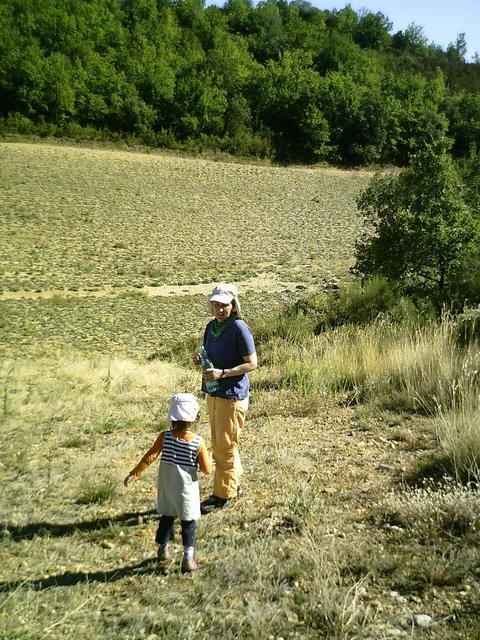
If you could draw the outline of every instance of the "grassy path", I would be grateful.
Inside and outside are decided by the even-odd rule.
[[[215,282],[186,285],[171,285],[132,287],[116,287],[110,286],[96,289],[72,290],[59,289],[32,291],[28,290],[20,291],[5,291],[0,294],[0,302],[30,299],[73,298],[81,298],[86,297],[101,298],[109,296],[115,296],[135,293],[144,294],[150,297],[164,297],[193,296],[200,295],[207,296],[215,285]],[[257,276],[249,278],[237,284],[244,290],[252,289],[259,293],[266,293],[271,294],[302,289],[302,293],[313,287],[307,287],[300,282],[284,282],[274,273],[262,273]]]

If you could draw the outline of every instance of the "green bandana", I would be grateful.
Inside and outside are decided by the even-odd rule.
[[[215,338],[220,337],[229,326],[234,322],[237,317],[237,313],[232,313],[229,318],[221,322],[215,319],[213,324],[211,328],[211,335]]]

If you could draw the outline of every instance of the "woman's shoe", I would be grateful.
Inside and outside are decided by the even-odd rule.
[[[214,495],[213,495],[201,503],[201,514],[207,514],[217,509],[225,507],[229,501],[226,499],[220,498]]]

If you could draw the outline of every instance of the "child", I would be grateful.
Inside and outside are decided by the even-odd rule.
[[[158,476],[157,507],[160,518],[155,541],[159,544],[158,553],[158,562],[164,562],[170,558],[168,544],[171,537],[175,517],[180,518],[184,551],[181,566],[181,572],[191,572],[197,570],[197,564],[194,558],[195,534],[195,522],[200,516],[200,496],[197,475],[197,464],[204,473],[211,474],[212,468],[203,438],[193,432],[192,428],[197,420],[200,407],[192,393],[179,393],[172,396],[167,419],[171,429],[160,433],[154,444],[137,465],[124,480],[125,487],[135,480],[162,453]]]

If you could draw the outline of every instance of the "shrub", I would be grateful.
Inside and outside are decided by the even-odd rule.
[[[313,332],[315,319],[311,313],[305,313],[294,306],[275,316],[264,317],[256,319],[251,325],[255,337],[256,343],[260,346],[272,339],[284,339],[294,343],[303,343]]]
[[[97,139],[99,134],[97,130],[92,126],[87,125],[83,126],[75,122],[71,122],[66,124],[63,131],[65,136],[69,138],[78,139],[82,139],[93,140]]]
[[[413,488],[400,494],[393,492],[386,495],[377,506],[377,512],[380,522],[403,526],[417,531],[425,537],[436,537],[439,533],[460,536],[476,530],[480,523],[480,494],[470,486],[463,486],[456,483],[451,479],[446,478],[438,485],[428,482],[422,487]]]
[[[228,139],[228,151],[238,156],[251,156],[259,158],[264,158],[272,156],[272,151],[269,139],[251,131],[243,126],[235,133],[233,137]]]
[[[34,123],[28,118],[16,112],[14,113],[10,113],[7,118],[2,118],[0,121],[0,131],[7,133],[15,133],[23,135],[29,135],[34,133],[35,127]]]
[[[455,323],[457,343],[461,346],[466,346],[475,341],[480,341],[480,308],[474,309],[465,309],[463,313],[457,316]]]
[[[92,504],[108,502],[116,493],[116,488],[114,483],[109,480],[101,482],[97,482],[90,480],[85,480],[80,491],[80,493],[77,499],[77,503],[85,505]]]
[[[156,146],[171,149],[177,149],[179,145],[175,137],[174,133],[170,130],[165,129],[161,129],[156,135]]]
[[[345,324],[365,325],[379,317],[390,312],[393,313],[397,304],[395,292],[386,278],[380,277],[375,277],[366,281],[362,286],[358,281],[341,288],[337,291],[327,293],[323,298],[323,308],[318,308],[318,321],[314,332],[319,333],[330,327],[335,327]],[[397,315],[401,315],[401,308],[397,306]]]

